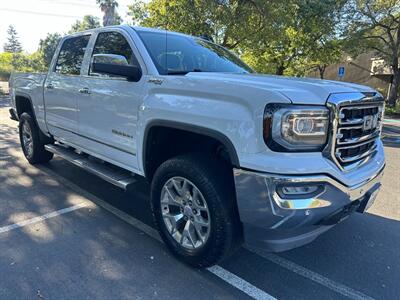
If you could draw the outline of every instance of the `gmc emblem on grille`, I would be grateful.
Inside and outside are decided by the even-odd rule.
[[[363,131],[371,130],[372,129],[377,127],[378,125],[378,115],[367,115],[363,117]]]

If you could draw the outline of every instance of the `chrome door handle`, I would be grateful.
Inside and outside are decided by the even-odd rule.
[[[90,94],[90,92],[89,88],[86,87],[84,88],[79,89],[79,92],[85,94]]]
[[[47,89],[54,89],[54,85],[52,83],[48,83],[45,87]]]

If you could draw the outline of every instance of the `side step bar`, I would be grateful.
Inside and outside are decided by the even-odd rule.
[[[44,145],[46,150],[55,154],[70,162],[79,167],[125,190],[128,190],[130,185],[136,182],[136,180],[131,172],[118,167],[101,161],[95,158],[89,156],[85,156],[77,153],[73,150],[63,146],[55,144]]]

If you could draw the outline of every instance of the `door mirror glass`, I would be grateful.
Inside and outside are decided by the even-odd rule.
[[[129,65],[128,61],[127,60],[124,56],[116,54],[94,54],[92,58],[92,63],[97,63],[121,65]]]

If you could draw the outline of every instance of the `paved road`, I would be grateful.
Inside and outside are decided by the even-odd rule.
[[[16,123],[7,118],[7,99],[0,100],[0,299],[110,299],[185,298],[202,299],[247,298],[308,299],[312,298],[335,299],[399,299],[400,289],[400,144],[393,139],[387,139],[385,149],[387,157],[387,167],[382,190],[377,200],[367,213],[354,215],[307,246],[279,254],[259,253],[243,248],[218,267],[207,270],[194,270],[175,260],[158,240],[154,231],[148,203],[149,188],[145,180],[139,180],[132,192],[124,192],[64,161],[56,158],[46,165],[37,167],[28,165],[20,150],[17,135]],[[397,124],[384,137],[396,137]]]

